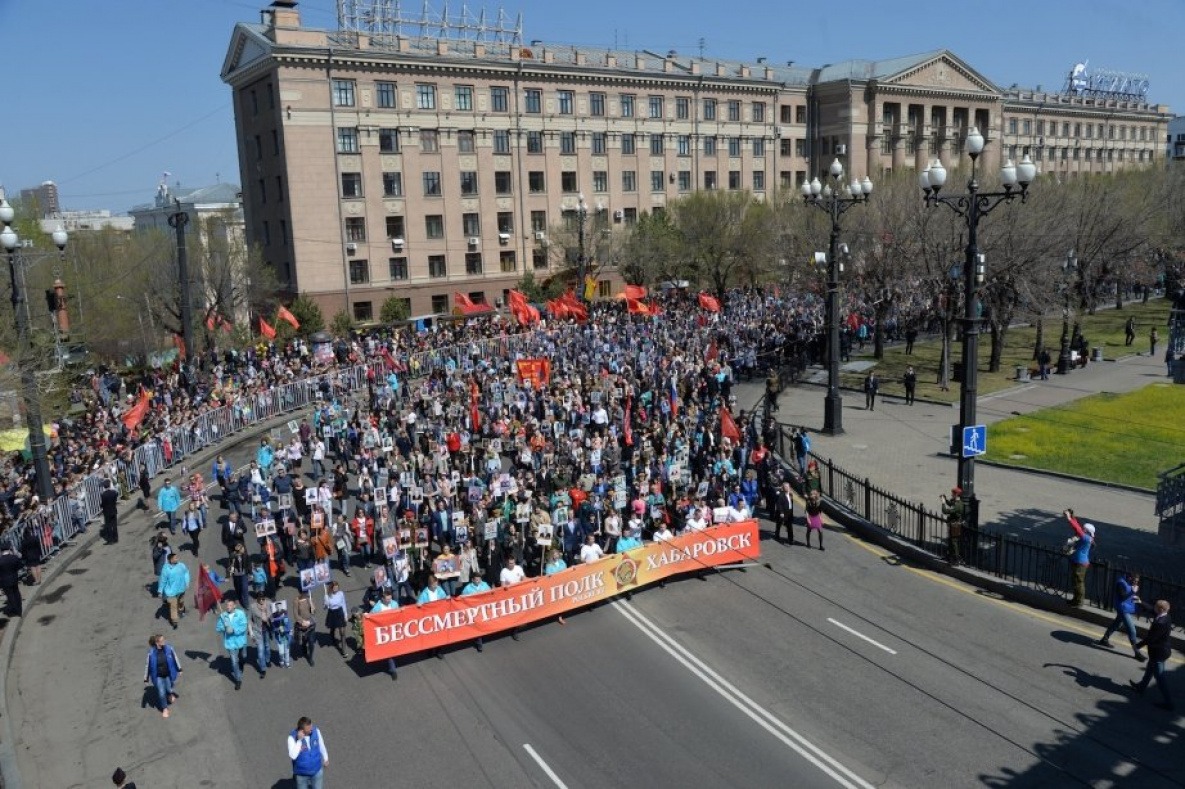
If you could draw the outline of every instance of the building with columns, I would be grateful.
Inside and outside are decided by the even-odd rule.
[[[236,25],[220,76],[232,88],[247,233],[292,292],[308,293],[330,314],[344,308],[356,321],[373,321],[387,297],[403,298],[412,315],[448,312],[457,291],[492,305],[529,271],[542,280],[557,273],[557,256],[549,252],[548,230],[576,211],[580,195],[608,228],[622,227],[695,189],[746,189],[761,199],[824,171],[834,156],[843,156],[849,175],[878,178],[888,171],[915,170],[936,157],[955,166],[967,128],[976,124],[988,141],[983,165],[997,170],[1002,157],[1032,156],[1040,171],[1069,177],[1148,164],[1163,157],[1168,108],[1145,103],[999,88],[947,49],[882,61],[854,60],[818,68],[644,51],[627,51],[504,40],[413,35],[397,30],[317,30],[303,27],[295,0],[275,0],[258,23]],[[598,285],[605,294],[614,287],[611,269]]]

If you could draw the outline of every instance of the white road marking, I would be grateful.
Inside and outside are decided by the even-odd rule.
[[[855,630],[852,628],[832,618],[829,617],[827,621],[879,648],[892,655],[897,655],[896,651]]]
[[[819,748],[730,683],[635,609],[631,604],[618,600],[610,604],[648,637],[731,704],[800,756],[815,766],[842,786],[851,789],[873,789],[873,785],[858,776],[848,768]]]
[[[558,789],[567,789],[566,785],[559,777],[541,757],[530,744],[523,744],[523,747],[526,751],[544,772],[552,781]]]
[[[1006,389],[996,393],[979,397],[976,399],[983,401],[999,398],[1009,397],[1029,391],[1037,387],[1034,385],[1025,385]]]

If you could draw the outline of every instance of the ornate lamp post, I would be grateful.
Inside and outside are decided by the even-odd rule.
[[[588,209],[583,192],[578,194],[577,218],[578,230],[577,285],[575,289],[578,299],[583,300],[585,287],[586,253],[586,241],[585,230],[588,213]]]
[[[1060,341],[1060,351],[1056,370],[1057,374],[1065,375],[1070,371],[1072,364],[1070,345],[1070,330],[1069,321],[1071,309],[1071,289],[1070,285],[1072,276],[1077,270],[1077,261],[1074,250],[1070,250],[1062,264],[1064,301],[1063,306],[1063,323]]]
[[[956,438],[961,448],[963,428],[976,425],[977,378],[979,327],[979,287],[984,282],[985,262],[978,249],[978,228],[980,220],[1002,203],[1010,202],[1019,197],[1022,203],[1027,200],[1027,190],[1036,175],[1036,168],[1027,154],[1018,166],[1007,159],[1000,172],[1003,190],[998,192],[981,192],[976,178],[978,158],[983,150],[986,141],[976,127],[971,127],[966,137],[965,146],[972,163],[966,194],[939,196],[948,173],[938,158],[918,175],[926,206],[945,205],[967,221],[968,235],[963,268],[964,282],[964,319],[960,408],[960,421],[956,428]],[[964,457],[965,452],[960,452],[958,462],[958,481],[965,507],[965,524],[973,530],[978,529],[978,502],[974,488],[974,456]]]
[[[825,401],[823,433],[830,435],[843,434],[842,417],[842,400],[839,384],[839,279],[840,267],[838,252],[841,216],[853,206],[868,201],[874,186],[867,176],[861,180],[853,177],[850,184],[843,184],[843,167],[837,157],[828,168],[831,182],[824,186],[817,177],[802,184],[800,191],[805,203],[816,207],[828,214],[831,221],[829,242],[826,314],[828,333],[828,385]]]

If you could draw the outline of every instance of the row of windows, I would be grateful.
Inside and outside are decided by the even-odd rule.
[[[641,111],[650,119],[665,119],[670,109],[677,120],[691,120],[693,100],[690,96],[669,97],[661,95],[638,96],[632,93],[620,93],[618,97],[619,107],[618,116],[623,118],[642,117]],[[764,124],[767,119],[767,103],[762,101],[719,100],[714,97],[699,100],[699,120],[725,120],[732,122],[750,121]],[[357,80],[340,78],[330,81],[334,107],[357,107]],[[440,87],[433,83],[414,83],[414,110],[436,110],[439,106]],[[397,85],[391,81],[375,81],[374,88],[376,106],[381,109],[399,109]],[[511,88],[507,86],[493,86],[488,89],[490,111],[497,113],[511,113]],[[528,114],[542,114],[544,110],[544,94],[541,88],[524,88],[521,97],[521,112]],[[454,85],[452,109],[459,111],[473,111],[475,107],[475,87],[468,85]],[[576,115],[576,95],[574,90],[560,89],[555,92],[555,113],[561,115]],[[608,115],[607,93],[591,91],[588,95],[588,114],[593,117],[604,117]],[[805,123],[805,105],[782,105],[781,113],[785,123],[792,113],[798,123]]]
[[[370,259],[349,259],[348,264],[350,285],[365,285],[382,278],[371,271]],[[405,281],[410,279],[409,262],[406,256],[389,257],[387,263],[387,279],[391,281]],[[438,279],[448,277],[450,269],[446,254],[431,254],[426,256],[426,270],[429,278]],[[485,274],[485,261],[481,252],[470,252],[464,254],[464,272],[466,276],[480,276]],[[498,254],[498,272],[504,274],[512,274],[518,271],[517,253],[513,250],[501,250]],[[547,269],[549,264],[546,249],[538,248],[532,251],[532,268],[537,269]],[[474,298],[475,303],[485,303],[481,300]]]
[[[1128,140],[1145,142],[1154,140],[1156,136],[1155,130],[1142,126],[1132,126],[1098,123],[1060,122],[1060,137],[1090,138]],[[1014,135],[1021,133],[1031,136],[1034,132],[1039,136],[1045,136],[1047,127],[1050,135],[1058,135],[1058,122],[1039,120],[1010,118],[1007,123],[1007,134]]]
[[[667,181],[678,184],[679,191],[692,191],[692,170],[682,170],[668,174],[662,170],[650,170],[651,191],[665,192]],[[350,199],[363,198],[364,194],[362,172],[346,172],[341,174],[341,197]],[[395,198],[406,197],[401,172],[382,172],[383,198]],[[423,197],[443,197],[444,191],[441,171],[426,171],[421,173]],[[475,171],[461,171],[459,175],[460,195],[475,196],[479,194],[479,173]],[[543,194],[548,191],[545,171],[528,171],[527,190],[532,194]],[[495,171],[494,176],[494,192],[498,195],[509,195],[513,193],[511,171]],[[575,194],[581,190],[577,171],[561,171],[560,190],[565,193]],[[592,174],[592,192],[601,193],[609,192],[609,173],[604,170],[594,170]],[[621,189],[625,192],[636,192],[638,188],[638,170],[622,170],[621,175]],[[751,171],[751,188],[756,191],[765,190],[765,172],[761,170]],[[741,170],[729,170],[728,175],[729,189],[741,189]],[[704,189],[716,188],[715,170],[704,170]]]
[[[1065,147],[1036,147],[1024,146],[1023,150],[1016,145],[1010,145],[1008,149],[1008,156],[1014,161],[1018,161],[1017,156],[1027,153],[1031,155],[1034,161],[1054,160],[1067,161],[1127,161],[1129,156],[1131,161],[1136,162],[1153,161],[1153,152],[1143,150],[1075,148]]]

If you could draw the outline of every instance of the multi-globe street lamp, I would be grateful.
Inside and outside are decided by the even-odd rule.
[[[966,136],[965,147],[972,164],[966,194],[939,195],[947,177],[947,172],[940,159],[936,159],[918,175],[927,207],[944,204],[966,220],[968,235],[963,268],[964,302],[962,365],[960,402],[960,420],[954,436],[958,454],[958,484],[964,504],[964,525],[972,529],[973,535],[978,526],[978,502],[974,486],[975,455],[983,449],[963,447],[964,428],[976,426],[977,372],[980,310],[979,289],[985,277],[985,262],[978,248],[978,229],[980,220],[1001,204],[1011,202],[1017,198],[1025,203],[1029,187],[1036,175],[1036,168],[1027,154],[1018,165],[1007,159],[1000,172],[1002,191],[982,192],[976,179],[978,159],[985,147],[985,139],[976,127],[971,127]]]
[[[839,279],[840,267],[838,250],[841,227],[839,221],[841,216],[853,206],[868,201],[873,189],[873,182],[866,176],[861,180],[853,176],[850,184],[843,184],[843,166],[837,157],[827,170],[832,182],[825,185],[817,177],[803,182],[800,191],[805,203],[816,207],[828,214],[831,221],[828,256],[826,315],[828,335],[828,385],[825,397],[823,434],[838,435],[844,432],[842,424],[842,397],[840,392],[839,375],[840,344],[839,339]]]

